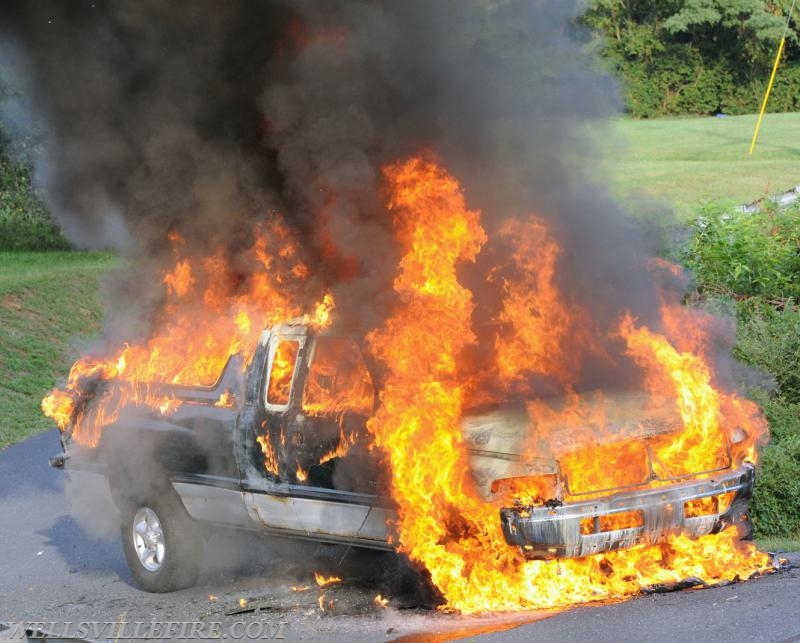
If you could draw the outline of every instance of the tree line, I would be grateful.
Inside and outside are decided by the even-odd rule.
[[[598,48],[611,73],[620,79],[629,115],[642,118],[669,115],[700,115],[752,113],[758,111],[792,0],[591,0],[580,21],[597,35],[594,45]],[[800,103],[800,44],[794,18],[790,21],[784,53],[769,103],[769,111],[795,111]]]

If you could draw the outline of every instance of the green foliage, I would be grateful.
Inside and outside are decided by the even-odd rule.
[[[795,419],[795,433],[793,437],[779,441],[774,440],[762,450],[756,486],[752,505],[754,525],[759,534],[771,536],[796,533],[800,527],[800,427]],[[795,408],[795,413],[800,412],[800,408]]]
[[[0,150],[0,250],[36,250],[65,249],[71,247],[60,232],[41,200],[37,196],[31,184],[30,170],[22,165],[13,164]]]
[[[790,306],[779,311],[757,298],[740,305],[740,322],[734,354],[744,362],[769,372],[775,379],[778,388],[771,394],[764,391],[755,391],[755,397],[766,414],[770,427],[770,443],[762,450],[753,504],[753,519],[758,534],[772,536],[800,533],[800,365],[797,358],[800,353],[800,311]]]
[[[694,223],[694,235],[686,253],[686,263],[695,273],[701,291],[706,290],[734,295],[740,298],[758,296],[770,300],[784,300],[790,298],[800,301],[800,208],[795,207],[778,213],[774,208],[755,214],[733,213],[725,210],[708,208]]]
[[[800,364],[797,359],[800,354],[800,312],[790,305],[779,311],[771,306],[751,300],[741,314],[734,356],[746,363],[768,372],[774,377],[778,395],[787,404],[800,404]],[[773,428],[774,437],[779,440],[783,437],[779,428]],[[780,422],[777,426],[783,426],[787,422]],[[796,416],[800,419],[800,413]]]
[[[748,364],[764,369],[775,377],[778,389],[771,394],[759,390],[755,395],[766,415],[770,426],[770,441],[761,453],[752,508],[754,523],[758,535],[783,536],[800,533],[800,365],[797,358],[800,353],[800,310],[789,307],[779,312],[766,304],[750,301],[740,323],[735,351],[737,357]]]
[[[757,111],[783,29],[788,3],[760,0],[593,0],[582,20],[605,36],[603,51],[611,70],[622,79],[630,113],[638,117],[684,114],[738,114]],[[793,110],[800,94],[800,54],[795,31],[791,28],[779,79],[781,86],[770,99],[770,111]]]
[[[734,353],[735,357],[772,375],[776,385],[775,391],[756,390],[752,393],[764,412],[770,425],[770,442],[762,449],[753,503],[753,518],[757,533],[764,536],[786,536],[800,533],[800,362],[800,311],[789,299],[780,310],[765,302],[762,295],[739,303],[739,325]],[[766,291],[765,295],[775,295]]]
[[[738,327],[734,356],[746,363],[769,373],[775,382],[775,390],[757,390],[752,393],[764,411],[770,424],[771,440],[762,450],[753,504],[754,523],[758,534],[765,536],[800,534],[800,360],[800,310],[796,302],[800,301],[800,208],[796,206],[782,211],[771,208],[752,214],[732,213],[721,208],[707,209],[695,224],[694,233],[685,253],[685,261],[695,273],[699,292],[706,295],[725,295],[737,301]]]
[[[36,147],[38,138],[32,130],[15,137],[13,144],[10,136],[0,127],[0,250],[43,250],[66,249],[71,246],[61,233],[32,185],[31,169],[29,159],[32,150]],[[0,61],[0,109],[4,108],[4,103],[11,98],[13,93],[3,82],[3,73],[9,73],[2,61]]]

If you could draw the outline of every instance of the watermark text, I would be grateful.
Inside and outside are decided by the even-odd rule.
[[[279,640],[285,638],[284,631],[288,621],[273,621],[251,620],[223,624],[217,621],[113,621],[48,622],[28,621],[7,623],[9,630],[3,634],[11,640],[25,640],[26,633],[45,634],[50,638],[70,638],[106,641],[169,640]]]

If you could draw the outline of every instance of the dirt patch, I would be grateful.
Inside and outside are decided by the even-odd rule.
[[[0,305],[4,308],[8,308],[17,311],[23,311],[23,304],[18,294],[14,293],[6,293],[2,298]]]
[[[30,320],[37,320],[41,319],[41,314],[37,311],[32,309],[26,305],[24,298],[18,293],[5,293],[0,300],[0,311],[7,311],[17,319]]]

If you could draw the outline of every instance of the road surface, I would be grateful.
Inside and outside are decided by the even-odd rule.
[[[78,622],[83,621],[145,623],[180,621],[219,623],[219,637],[225,638],[233,623],[257,623],[251,630],[260,641],[272,633],[297,641],[436,641],[461,639],[487,641],[673,641],[678,640],[800,642],[800,570],[794,569],[723,588],[644,596],[627,602],[581,607],[554,614],[547,613],[506,616],[461,617],[415,608],[413,595],[393,596],[398,579],[386,555],[363,554],[348,548],[251,537],[215,537],[206,547],[206,571],[197,587],[157,596],[137,590],[126,567],[118,537],[114,533],[114,517],[92,501],[93,515],[73,513],[66,473],[48,468],[47,457],[60,451],[56,430],[0,451],[0,621]],[[342,582],[321,591],[314,582],[313,571],[342,576]],[[377,607],[372,601],[378,593],[392,597],[387,608]],[[790,562],[800,564],[800,555],[789,554]],[[209,566],[208,560],[225,562]]]

